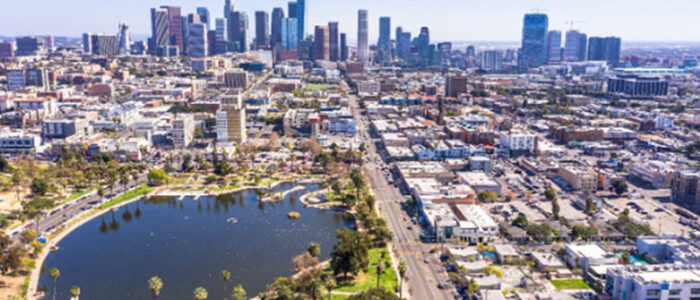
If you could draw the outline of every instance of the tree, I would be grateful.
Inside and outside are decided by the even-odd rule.
[[[361,292],[361,293],[350,296],[347,300],[401,300],[398,296],[391,292],[381,288],[373,288],[366,291]]]
[[[626,182],[624,181],[617,181],[613,182],[613,187],[615,191],[615,192],[618,196],[618,197],[627,192],[628,188],[628,186]]]
[[[165,184],[167,180],[167,175],[163,169],[162,169],[155,168],[150,170],[147,176],[148,180],[149,180],[150,184],[158,186]]]
[[[585,209],[587,214],[589,214],[589,215],[594,213],[596,209],[596,206],[592,198],[591,197],[587,197],[585,200]]]
[[[35,179],[30,186],[31,191],[34,195],[45,196],[48,191],[49,186],[48,185],[44,180],[40,179]]]
[[[208,297],[208,293],[206,289],[200,286],[200,287],[195,288],[194,293],[193,291],[193,296],[195,300],[206,300]]]
[[[623,253],[622,251],[621,259],[624,265],[625,264],[629,264],[631,261],[631,255],[628,251],[624,251]]]
[[[342,183],[337,179],[333,179],[331,186],[331,188],[336,194],[336,195],[340,194],[340,193],[343,189]]]
[[[381,277],[385,270],[391,268],[391,266],[390,262],[384,260],[386,253],[387,252],[382,252],[382,258],[379,262],[378,260],[376,267],[377,277],[376,287],[378,288],[380,287]]]
[[[550,189],[546,189],[544,193],[545,197],[548,201],[553,201],[555,198],[556,200],[557,195],[556,191],[554,189],[548,188]]]
[[[246,292],[242,285],[240,284],[236,284],[238,285],[234,286],[231,296],[231,300],[246,300],[247,298]]]
[[[478,284],[475,282],[474,278],[471,278],[467,287],[467,294],[471,297],[473,297],[478,292],[480,288]]]
[[[498,194],[497,194],[493,192],[486,191],[482,191],[477,194],[477,197],[480,202],[484,202],[486,201],[490,202],[494,201],[498,199]]]
[[[25,230],[20,233],[20,238],[19,236],[20,241],[24,244],[28,244],[36,240],[38,237],[37,231],[36,231],[32,229],[28,229],[30,230]]]
[[[59,269],[53,267],[49,270],[49,274],[53,282],[53,286],[52,299],[55,300],[56,298],[56,283],[57,279],[60,275],[60,273]]]
[[[598,230],[594,227],[592,226],[578,225],[574,225],[572,229],[572,234],[573,234],[575,238],[590,239],[594,237],[598,234]]]
[[[148,281],[148,285],[151,292],[154,300],[157,299],[163,286],[163,282],[162,282],[161,278],[160,278],[156,276],[152,276]]]
[[[349,272],[355,274],[366,267],[369,260],[368,253],[370,246],[369,239],[366,232],[352,231],[346,228],[336,231],[338,241],[331,254],[331,268],[336,275],[343,273],[345,278]]]
[[[7,160],[6,160],[4,156],[0,155],[0,172],[6,172],[8,170],[9,164]]]
[[[81,291],[81,289],[79,287],[74,285],[70,288],[70,292],[71,296],[75,299],[78,299],[80,295]]]
[[[402,287],[405,276],[408,268],[406,262],[402,260],[402,262],[401,260],[398,267],[399,275],[399,284],[400,282],[399,289],[399,298],[403,298],[402,295],[403,289]]]
[[[214,172],[216,175],[222,176],[226,176],[232,173],[233,173],[233,168],[227,161],[223,160],[216,163],[214,167],[215,167]]]
[[[320,244],[319,244],[315,242],[311,242],[308,247],[307,250],[307,251],[310,255],[314,257],[318,257],[321,253],[321,251]]]
[[[229,281],[231,276],[231,272],[227,270],[222,270],[221,273],[221,277],[224,283],[224,295],[225,295],[227,291],[227,287],[228,281]]]
[[[517,227],[525,229],[528,225],[528,221],[525,215],[519,215],[512,221],[512,225]]]
[[[551,200],[552,210],[552,215],[555,220],[559,218],[560,208],[558,201],[558,200],[556,197]]]
[[[325,278],[323,283],[327,290],[328,294],[328,300],[331,300],[331,295],[332,291],[336,286],[336,281],[332,276],[328,276]]]

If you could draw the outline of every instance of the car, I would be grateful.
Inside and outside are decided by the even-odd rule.
[[[413,230],[413,226],[407,226],[408,231],[409,230]]]
[[[444,284],[442,283],[438,283],[437,287],[440,289],[444,289],[446,288]]]
[[[663,212],[664,210],[664,209],[660,207],[658,208],[657,208],[653,211],[658,212]]]
[[[429,264],[429,261],[427,257],[426,258],[425,257],[423,261],[425,262],[423,263]]]

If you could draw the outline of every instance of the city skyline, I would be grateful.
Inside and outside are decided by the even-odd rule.
[[[700,20],[692,16],[692,12],[700,10],[700,3],[674,0],[667,1],[667,5],[660,7],[653,1],[608,1],[596,0],[583,3],[560,3],[548,0],[532,1],[517,1],[503,0],[496,3],[483,3],[471,1],[440,1],[441,6],[425,0],[412,0],[407,6],[405,1],[389,0],[378,3],[366,0],[354,1],[350,3],[332,0],[308,2],[306,8],[308,15],[307,32],[316,25],[324,25],[331,21],[338,21],[341,32],[348,33],[348,43],[356,44],[357,28],[357,10],[368,9],[369,40],[372,45],[378,40],[379,16],[389,16],[393,27],[402,26],[405,31],[417,33],[422,25],[431,28],[431,38],[436,41],[518,41],[521,35],[523,14],[534,12],[539,6],[539,11],[549,16],[550,30],[568,31],[571,27],[568,21],[574,21],[573,28],[589,35],[602,36],[613,35],[622,37],[626,41],[700,41],[700,33],[684,30],[700,26]],[[44,1],[14,2],[3,6],[15,12],[0,20],[1,36],[41,35],[46,34],[77,37],[84,32],[113,33],[120,22],[128,24],[133,35],[141,39],[148,35],[150,30],[150,8],[168,5],[181,7],[183,12],[195,12],[197,7],[207,7],[212,13],[212,18],[220,18],[224,0],[205,0],[193,2],[181,0],[159,1],[136,1],[132,0],[102,3],[100,7],[87,6],[80,0],[66,0],[59,3]],[[234,8],[253,16],[255,11],[262,10],[271,13],[274,7],[283,7],[287,15],[287,1],[264,0],[253,2],[233,2]],[[34,19],[55,19],[50,29]],[[621,13],[633,7],[634,13]],[[43,5],[44,9],[35,10],[37,4]],[[418,10],[423,14],[416,18]]]

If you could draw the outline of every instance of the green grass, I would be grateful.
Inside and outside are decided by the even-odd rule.
[[[139,187],[132,189],[113,198],[100,206],[100,209],[108,208],[118,204],[124,202],[128,201],[140,196],[145,195],[151,192],[152,188],[146,185],[140,185]]]
[[[332,292],[331,296],[331,300],[344,300],[350,297],[348,296],[350,295],[338,294],[333,294]],[[327,290],[322,294],[322,298],[325,299],[326,299],[327,295]]]
[[[306,84],[304,88],[304,90],[309,91],[315,91],[324,90],[324,89],[337,87],[337,85],[325,84]]]
[[[391,262],[390,254],[386,248],[376,248],[369,251],[369,257],[370,265],[367,272],[360,273],[356,276],[356,280],[350,283],[346,282],[339,282],[338,287],[334,290],[349,292],[361,292],[376,287],[377,277],[376,266],[379,261],[386,262]],[[398,278],[396,273],[393,268],[385,269],[380,279],[380,286],[390,291],[394,291],[398,285]],[[380,258],[383,251],[385,255],[383,260]]]
[[[582,289],[590,289],[590,286],[585,282],[581,279],[553,279],[549,281],[554,285],[557,290]]]

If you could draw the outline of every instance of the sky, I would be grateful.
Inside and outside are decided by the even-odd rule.
[[[349,42],[355,42],[357,33],[357,9],[365,9],[369,11],[370,42],[376,42],[378,35],[378,17],[391,16],[393,38],[395,26],[400,26],[416,35],[421,26],[429,26],[432,41],[520,41],[523,14],[538,10],[549,15],[549,30],[567,30],[571,28],[567,21],[574,21],[573,28],[581,30],[591,36],[619,36],[625,41],[700,41],[700,1],[693,0],[458,0],[307,0],[309,19],[307,33],[313,33],[313,25],[324,25],[331,21],[339,21],[341,32],[347,33]],[[126,22],[131,28],[132,35],[150,36],[150,15],[149,8],[164,5],[182,6],[183,14],[195,12],[196,6],[208,7],[212,18],[222,17],[224,0],[7,0],[3,0],[0,6],[3,12],[0,16],[0,36],[38,35],[51,34],[57,36],[80,36],[83,32],[104,33],[116,33],[118,22]],[[263,9],[271,13],[273,7],[283,7],[286,15],[287,1],[279,0],[232,0],[236,10],[247,11],[251,21],[250,28],[254,28],[254,11]]]

